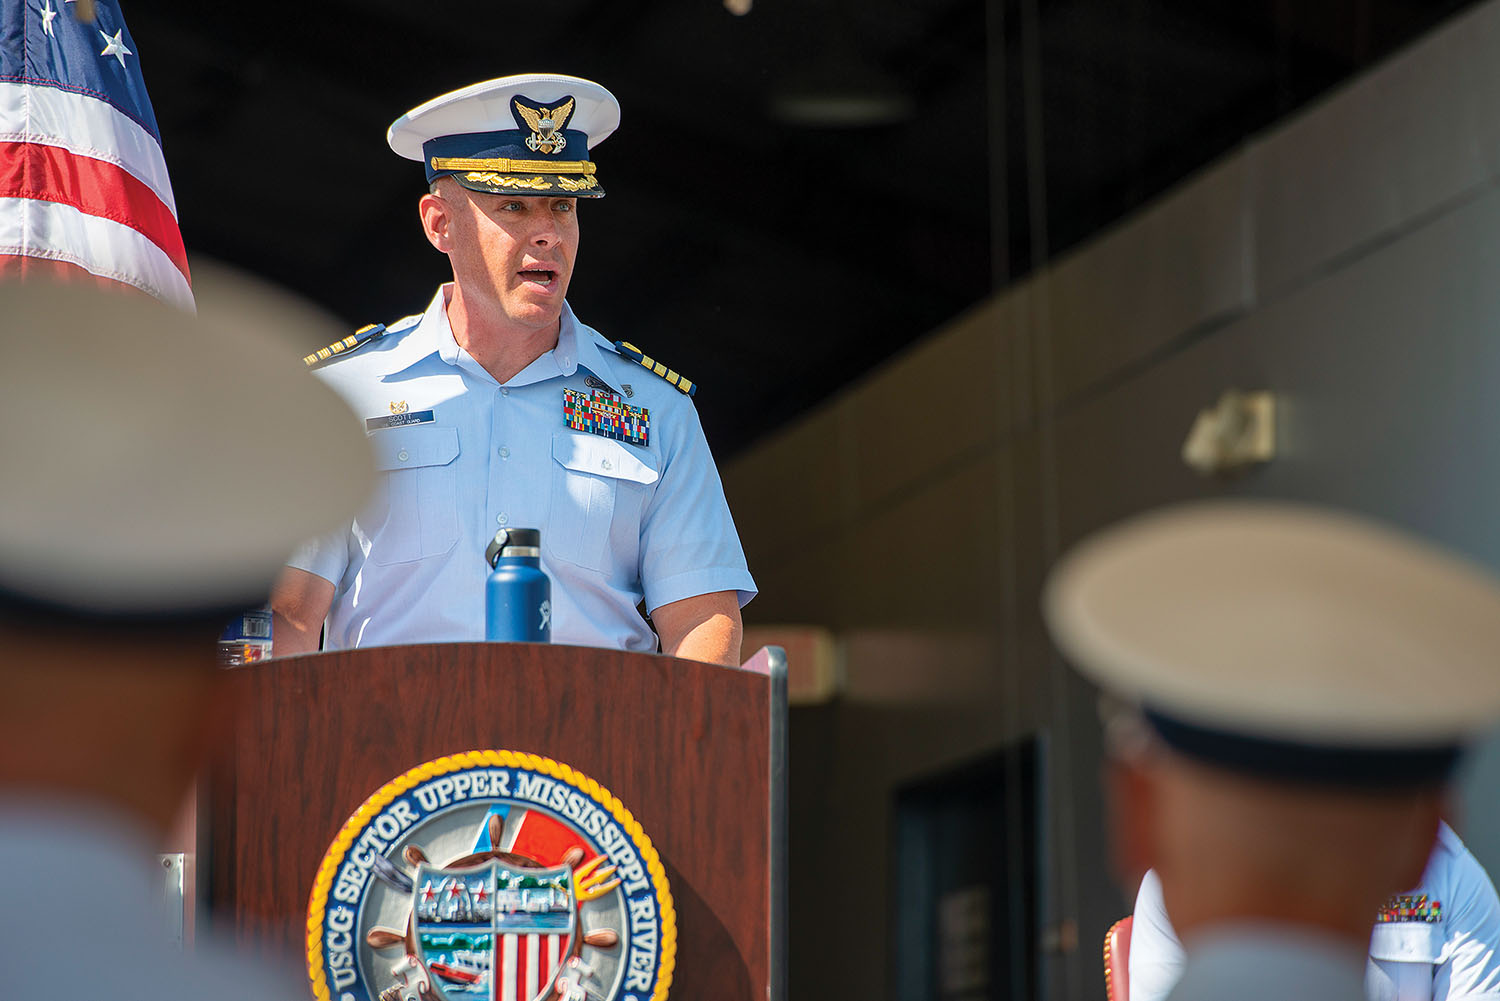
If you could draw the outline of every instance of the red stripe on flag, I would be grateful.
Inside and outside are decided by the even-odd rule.
[[[109,219],[137,230],[162,249],[184,276],[190,278],[187,257],[176,218],[150,187],[122,168],[93,158],[75,155],[62,148],[35,143],[0,142],[0,197],[30,198],[69,205],[89,215]]]

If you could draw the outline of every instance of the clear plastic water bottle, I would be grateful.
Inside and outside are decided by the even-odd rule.
[[[540,529],[512,528],[499,530],[486,551],[486,558],[492,569],[486,581],[486,639],[490,641],[513,642],[550,642],[551,624],[550,580],[540,566]]]
[[[268,606],[247,610],[228,624],[220,637],[218,644],[218,661],[221,667],[238,666],[270,659],[273,651],[272,614]]]

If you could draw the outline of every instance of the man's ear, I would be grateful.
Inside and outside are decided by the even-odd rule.
[[[452,221],[452,206],[442,195],[431,193],[421,196],[418,207],[424,233],[431,244],[442,253],[448,253],[450,249],[450,240],[449,231]]]
[[[1146,871],[1156,865],[1153,820],[1155,816],[1154,786],[1147,770],[1138,763],[1111,758],[1105,762],[1103,778],[1106,793],[1112,865],[1116,881],[1120,886],[1132,890],[1138,886]]]

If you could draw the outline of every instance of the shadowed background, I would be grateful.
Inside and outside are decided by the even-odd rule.
[[[422,311],[447,264],[422,238],[414,204],[425,187],[420,165],[397,158],[384,144],[385,129],[401,112],[445,91],[510,72],[561,71],[601,81],[622,101],[622,129],[594,154],[609,197],[583,206],[581,255],[570,297],[580,317],[612,338],[629,340],[696,381],[708,440],[722,461],[1028,269],[1038,248],[1057,254],[1465,4],[1454,0],[1039,0],[761,0],[747,17],[734,17],[714,0],[552,0],[544,5],[352,0],[297,4],[187,4],[148,0],[125,6],[155,107],[189,252],[216,256],[302,292],[354,327]],[[1045,234],[1031,231],[1037,208],[1027,182],[1028,129],[1045,175]],[[1038,54],[1039,73],[1027,83],[1022,56]]]

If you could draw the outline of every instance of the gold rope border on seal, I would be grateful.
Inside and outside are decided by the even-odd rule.
[[[626,831],[641,852],[655,883],[657,908],[662,917],[661,957],[652,1001],[665,1001],[674,974],[676,937],[675,910],[663,864],[649,837],[622,802],[596,781],[566,765],[538,755],[501,750],[483,750],[445,756],[417,766],[380,788],[358,808],[335,837],[320,865],[309,898],[306,929],[308,969],[316,1001],[333,1001],[324,968],[322,927],[332,882],[354,839],[370,820],[403,793],[428,779],[451,772],[485,765],[536,771],[562,781],[590,796],[596,804],[603,804]]]
[[[596,165],[590,161],[556,161],[497,158],[451,158],[433,157],[430,161],[432,170],[479,171],[490,171],[506,173],[582,174],[589,175],[596,173]]]

